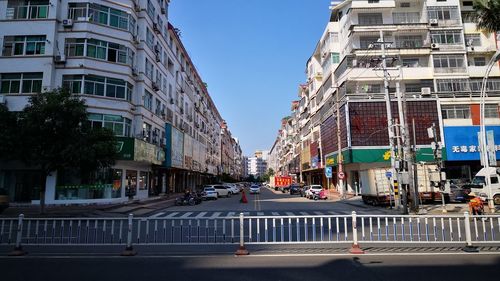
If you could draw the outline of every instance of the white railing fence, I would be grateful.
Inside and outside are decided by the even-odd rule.
[[[470,216],[467,212],[459,215],[435,216],[400,215],[358,215],[353,211],[351,215],[275,216],[246,216],[242,213],[238,216],[207,218],[134,218],[132,214],[123,218],[25,218],[22,214],[17,218],[0,218],[0,245],[13,245],[16,252],[22,254],[22,245],[44,246],[65,245],[90,246],[123,245],[130,251],[134,245],[204,245],[237,244],[244,249],[246,244],[341,244],[357,246],[380,244],[415,245],[446,244],[458,244],[470,248],[474,245],[496,244],[500,243],[500,215]]]

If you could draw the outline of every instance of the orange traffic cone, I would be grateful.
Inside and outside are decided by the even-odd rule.
[[[242,196],[240,200],[240,203],[248,203],[248,201],[246,197],[246,195],[243,189],[242,194]]]

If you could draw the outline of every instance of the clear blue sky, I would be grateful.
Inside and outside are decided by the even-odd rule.
[[[256,149],[270,149],[277,135],[281,118],[290,114],[290,104],[292,100],[297,99],[298,85],[305,82],[305,63],[312,53],[328,21],[330,0],[172,0],[169,9],[169,17],[173,25],[181,30],[181,38],[191,58],[202,78],[208,85],[208,90],[222,116],[226,120],[233,135],[239,139],[244,155],[252,155]]]

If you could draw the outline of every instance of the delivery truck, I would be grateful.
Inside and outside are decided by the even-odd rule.
[[[473,192],[484,200],[486,201],[489,197],[489,190],[485,186],[486,177],[489,176],[491,185],[491,194],[495,205],[500,205],[500,168],[492,167],[487,168],[482,168],[475,176],[472,181],[471,185],[469,185],[471,192]]]

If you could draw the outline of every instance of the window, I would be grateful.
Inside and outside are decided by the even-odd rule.
[[[441,21],[447,21],[458,23],[458,10],[457,6],[429,6],[427,7],[428,13],[428,18],[431,19],[435,19]]]
[[[131,101],[132,99],[133,85],[123,80],[93,75],[65,75],[63,78],[63,87],[67,88],[74,94],[79,94],[83,93],[89,95],[103,96]]]
[[[375,42],[377,42],[379,38],[380,37],[372,36],[360,36],[360,48],[363,49],[368,49],[369,46]],[[380,48],[380,45],[374,44],[374,48]]]
[[[117,115],[109,115],[93,113],[89,113],[88,118],[91,128],[105,128],[109,129],[114,132],[115,136],[122,136],[129,137],[131,133],[131,120],[127,118]]]
[[[149,142],[151,142],[152,128],[153,127],[149,124],[144,122],[143,125],[143,140]]]
[[[159,137],[160,139],[160,130],[158,128],[154,128],[152,132],[152,143],[155,144],[160,144]]]
[[[161,102],[160,100],[156,98],[155,101],[155,114],[157,115],[161,115]]]
[[[395,41],[396,48],[419,48],[423,46],[423,39],[421,35],[402,35],[398,36],[395,36]]]
[[[144,106],[147,109],[151,111],[152,111],[153,102],[153,98],[152,94],[145,90],[143,98]]]
[[[417,23],[421,22],[420,21],[420,13],[418,12],[394,12],[393,15],[393,22],[396,24]],[[400,3],[403,4],[405,3]]]
[[[359,25],[379,25],[383,24],[383,18],[381,13],[359,13],[358,15],[358,19]]]
[[[419,59],[417,58],[402,58],[402,66],[405,67],[419,67]]]
[[[0,94],[10,94],[33,93],[37,93],[41,92],[43,73],[5,73],[0,75]]]
[[[408,93],[420,93],[421,91],[422,86],[421,83],[406,83],[405,86],[405,91]]]
[[[484,113],[485,114],[485,118],[497,118],[499,117],[498,106],[495,104],[485,104]]]
[[[442,115],[443,119],[469,119],[470,117],[470,106],[468,105],[442,105]]]
[[[155,13],[155,8],[152,2],[150,1],[152,0],[148,0],[147,5],[147,13],[152,21],[154,21],[156,12]]]
[[[411,4],[410,2],[402,2],[401,4],[400,2],[400,7],[403,8],[408,8],[412,5]]]
[[[438,55],[434,56],[434,66],[435,72],[442,73],[444,73],[465,72],[464,56],[460,55],[442,55],[436,56]]]
[[[152,82],[153,80],[153,64],[146,58],[145,63],[145,67],[146,71],[145,73],[146,77],[148,77]]]
[[[146,27],[146,43],[149,48],[153,51],[154,49],[154,35],[150,30],[150,29]]]
[[[481,41],[480,34],[465,34],[465,40],[466,46],[481,46]]]
[[[131,15],[126,12],[120,10],[97,4],[91,3],[90,4],[84,3],[69,3],[68,14],[68,18],[75,20],[79,20],[88,21],[104,25],[109,26],[128,31],[134,33],[135,29],[136,21]]]
[[[431,38],[433,43],[437,43],[445,45],[456,45],[461,44],[463,43],[462,39],[462,35],[461,31],[455,30],[446,30],[442,31],[435,31],[431,32]]]
[[[377,0],[368,0],[369,5],[370,4],[378,3],[381,1]]]
[[[465,6],[473,6],[473,1],[462,1],[462,5]]]
[[[486,64],[486,58],[484,57],[474,57],[472,63],[473,66],[485,66]]]
[[[174,64],[172,58],[171,60],[169,56],[168,58],[167,68],[168,70],[173,76],[174,72]]]
[[[333,52],[332,54],[331,52],[331,59],[332,63],[338,63],[340,62],[340,58],[339,53],[337,53]]]
[[[49,1],[31,1],[31,3],[25,2],[14,2],[8,1],[7,5],[7,9],[6,18],[9,19],[44,19],[48,17],[49,9]]]
[[[87,39],[67,38],[65,44],[65,52],[68,57],[77,56],[84,56],[85,43],[86,45],[86,56],[89,57],[101,60],[105,60],[110,62],[121,63],[125,64],[132,65],[135,54],[132,50],[128,48],[123,45],[118,44],[95,39]]]
[[[46,36],[5,36],[2,55],[5,56],[24,56],[43,55],[45,54],[45,50]]]

